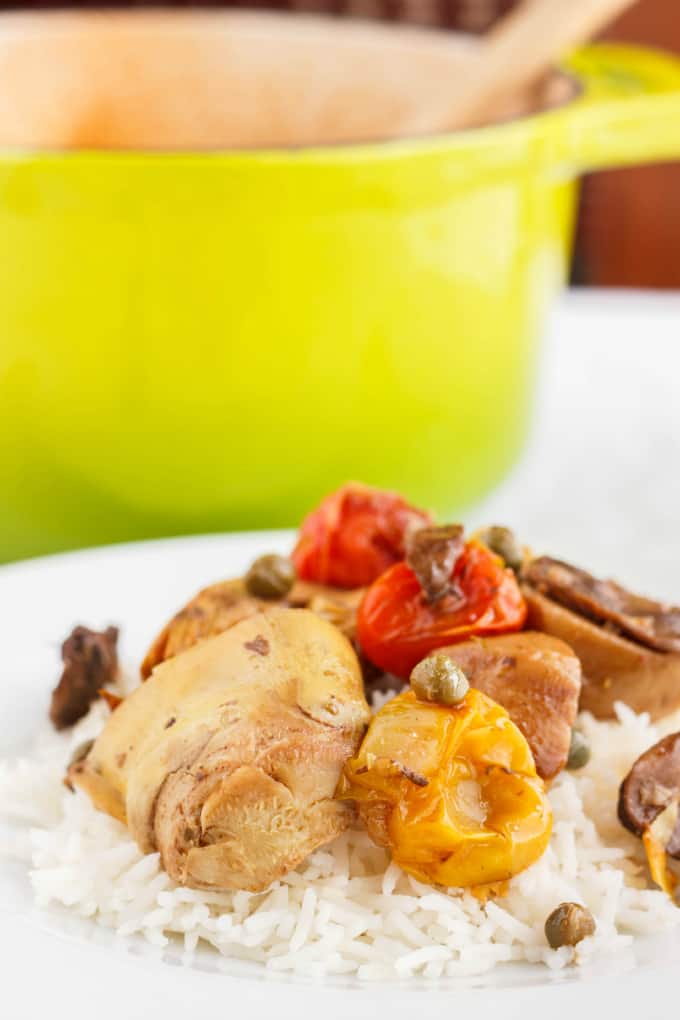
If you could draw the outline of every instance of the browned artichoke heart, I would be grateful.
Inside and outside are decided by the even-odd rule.
[[[283,607],[308,608],[330,621],[351,639],[355,634],[356,612],[364,589],[344,590],[297,580],[291,590],[280,600],[260,598],[250,594],[243,577],[215,583],[203,589],[186,604],[163,628],[151,645],[141,666],[142,677],[146,679],[156,665],[179,654],[201,641],[222,633],[241,621],[261,612]]]
[[[163,866],[175,881],[192,887],[261,890],[296,866],[318,846],[336,837],[354,818],[353,805],[333,799],[344,763],[357,751],[369,717],[358,660],[348,640],[334,626],[309,611],[278,608],[252,616],[162,664],[114,712],[86,757],[72,764],[68,779],[88,793],[96,807],[125,822],[142,852],[160,851]]]

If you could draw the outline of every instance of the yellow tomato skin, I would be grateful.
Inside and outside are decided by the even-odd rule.
[[[358,754],[346,763],[337,796],[355,800],[372,840],[390,849],[394,860],[405,870],[423,882],[451,887],[472,888],[506,881],[539,859],[547,847],[553,820],[542,780],[538,777],[528,743],[503,708],[479,691],[471,688],[460,706],[450,707],[419,701],[411,690],[389,701],[373,718]]]

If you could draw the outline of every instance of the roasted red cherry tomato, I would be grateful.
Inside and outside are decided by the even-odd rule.
[[[388,570],[370,586],[359,607],[357,625],[358,639],[366,656],[378,667],[399,677],[408,678],[413,667],[434,649],[473,637],[521,630],[525,620],[527,608],[514,575],[494,554],[477,542],[468,542],[454,567],[452,574],[452,592],[433,602],[428,602],[414,573],[405,562],[400,562]]]
[[[292,557],[299,578],[342,588],[356,588],[370,584],[391,566],[404,558],[404,541],[407,530],[432,523],[427,513],[411,506],[399,495],[356,483],[348,483],[324,499],[319,506],[306,517],[301,526],[299,538]]]

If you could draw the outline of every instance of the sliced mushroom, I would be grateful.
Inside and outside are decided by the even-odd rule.
[[[614,704],[621,700],[636,712],[647,711],[652,718],[658,718],[680,707],[680,654],[655,651],[618,634],[607,626],[598,624],[537,591],[534,587],[524,584],[522,590],[528,609],[527,626],[560,639],[572,648],[582,665],[582,685],[580,708],[602,719],[614,717]]]
[[[552,778],[565,766],[569,752],[572,728],[576,717],[581,683],[581,671],[578,659],[566,644],[548,635],[534,632],[521,633],[477,639],[439,649],[436,654],[447,656],[462,668],[471,686],[478,689],[502,706],[525,736],[532,751],[539,775],[546,779]]]
[[[680,608],[633,593],[612,580],[600,580],[583,570],[561,561],[547,557],[539,557],[531,562],[524,571],[525,580],[543,594],[597,623],[612,624],[617,632],[656,651],[680,652]]]
[[[670,868],[668,864],[667,848],[678,822],[680,816],[678,800],[674,800],[659,814],[655,820],[643,834],[642,839],[652,879],[669,897],[675,901],[675,893],[678,883],[678,877]]]
[[[665,737],[639,757],[622,783],[620,789],[618,812],[621,823],[635,835],[642,836],[662,812],[674,802],[680,801],[680,732]],[[680,820],[670,836],[666,849],[670,856],[680,859]]]
[[[101,632],[97,632],[78,625],[63,643],[61,650],[63,669],[59,682],[51,695],[50,718],[56,729],[63,729],[73,725],[88,712],[91,703],[95,701],[104,687],[116,679],[118,668],[117,649],[118,629],[112,626]]]
[[[678,881],[667,867],[666,855],[680,860],[680,732],[665,737],[639,757],[622,783],[619,791],[618,815],[622,824],[636,835],[642,837],[652,877],[663,890],[672,896]]]
[[[347,637],[354,638],[356,612],[364,589],[342,590],[298,580],[285,599],[278,600],[258,598],[248,592],[243,578],[219,582],[203,589],[182,608],[165,626],[152,643],[142,663],[141,674],[145,680],[156,666],[190,648],[198,642],[222,633],[241,621],[261,612],[283,607],[308,608],[336,625]]]

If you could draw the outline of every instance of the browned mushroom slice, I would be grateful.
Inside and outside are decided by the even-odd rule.
[[[622,783],[619,791],[618,815],[622,824],[634,834],[642,837],[654,881],[672,896],[677,881],[667,868],[666,855],[680,860],[680,732],[665,737],[639,757]]]
[[[476,639],[440,649],[437,654],[445,654],[463,669],[471,686],[480,690],[502,706],[525,736],[531,748],[539,775],[546,779],[552,778],[565,766],[569,751],[572,727],[576,718],[581,682],[580,664],[571,649],[561,641],[547,635],[533,632],[522,633]]]
[[[639,757],[622,783],[620,789],[618,812],[621,823],[634,834],[640,836],[672,802],[680,800],[680,732],[665,737]],[[666,849],[670,856],[680,859],[680,818]]]
[[[219,635],[243,620],[274,607],[308,608],[336,625],[350,640],[354,635],[357,608],[363,594],[363,589],[341,590],[298,580],[285,599],[277,600],[257,598],[249,594],[242,578],[219,582],[203,589],[182,608],[165,626],[154,640],[141,665],[141,674],[144,679],[148,678],[155,666],[185,651],[200,641]]]
[[[680,607],[673,606],[633,593],[611,580],[601,580],[581,569],[548,557],[534,559],[524,570],[524,579],[540,592],[597,623],[611,624],[622,634],[656,651],[680,652]]]
[[[636,712],[647,711],[652,718],[658,718],[680,707],[680,654],[654,651],[586,618],[525,584],[522,590],[528,609],[527,626],[559,638],[571,647],[581,662],[582,674],[581,709],[589,711],[598,718],[613,718],[615,702],[622,701]]]
[[[52,694],[49,717],[57,729],[62,729],[73,725],[87,713],[92,702],[96,700],[105,685],[115,680],[118,668],[117,649],[118,628],[110,627],[103,632],[95,632],[83,626],[77,626],[62,644],[61,653],[64,666],[60,680]]]

